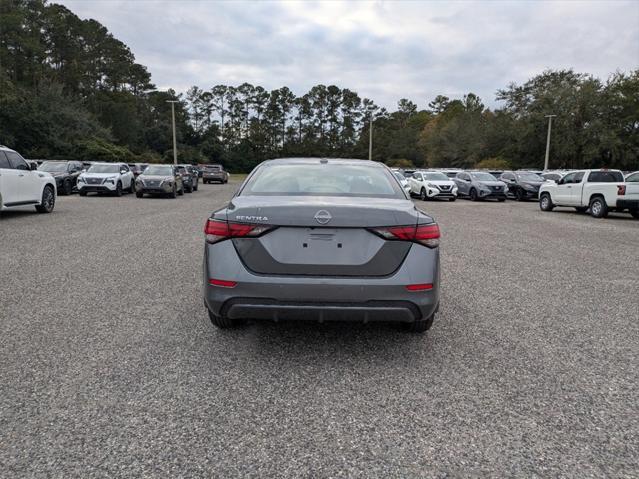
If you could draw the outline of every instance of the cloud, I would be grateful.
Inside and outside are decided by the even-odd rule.
[[[81,17],[96,19],[132,49],[138,61],[148,67],[158,87],[183,91],[192,85],[209,88],[217,84],[238,84],[246,81],[270,89],[286,85],[300,95],[319,82],[349,88],[387,108],[393,108],[400,98],[408,97],[423,107],[437,94],[458,97],[470,91],[479,94],[487,105],[495,105],[495,91],[514,81],[520,83],[547,68],[572,68],[604,78],[616,70],[628,71],[639,67],[639,1],[500,2],[255,2],[58,0]]]

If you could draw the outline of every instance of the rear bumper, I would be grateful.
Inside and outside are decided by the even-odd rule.
[[[267,319],[374,321],[389,321],[410,322],[428,318],[437,310],[439,303],[439,251],[413,244],[400,269],[388,277],[355,277],[284,275],[276,276],[251,273],[242,263],[231,241],[224,241],[220,243],[205,246],[203,271],[204,299],[208,309],[218,315],[227,315],[232,318]],[[209,285],[210,278],[237,282],[233,288]],[[406,285],[428,283],[433,285],[432,290],[408,291]]]
[[[413,322],[421,319],[422,315],[418,307],[413,303],[406,301],[372,301],[361,303],[325,303],[303,302],[289,302],[255,298],[235,298],[226,302],[222,308],[222,314],[233,319],[280,320],[340,321],[367,322],[389,321],[389,319],[398,322]]]
[[[205,175],[201,178],[204,180],[209,181],[219,181],[221,182],[225,180],[225,176],[221,175],[215,175],[217,176],[209,175]]]
[[[639,199],[634,200],[634,199],[630,200],[626,199],[618,199],[616,203],[616,208],[619,209],[627,209],[632,210],[639,209]]]

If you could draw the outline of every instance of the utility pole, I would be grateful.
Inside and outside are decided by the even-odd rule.
[[[372,114],[370,119],[369,134],[369,161],[373,160],[372,159],[373,129],[373,118]]]
[[[175,103],[179,103],[178,101],[172,100],[167,100],[166,103],[171,103],[172,111],[172,125],[173,147],[173,153],[174,165],[177,165],[177,155],[176,136],[175,113]]]
[[[547,136],[546,151],[545,156],[544,171],[548,170],[549,162],[550,141],[551,137],[552,118],[556,117],[558,115],[545,115],[545,118],[548,118],[548,127]]]

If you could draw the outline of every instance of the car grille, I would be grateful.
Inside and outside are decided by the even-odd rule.
[[[446,191],[444,192],[450,191],[451,187],[450,185],[439,185],[438,188],[442,191]]]
[[[502,187],[500,186],[490,186],[491,190],[494,191],[502,191]]]
[[[160,180],[145,180],[144,182],[145,186],[152,187],[156,187],[160,186],[161,182]]]
[[[86,178],[86,183],[88,184],[95,185],[102,184],[103,180],[102,178]]]

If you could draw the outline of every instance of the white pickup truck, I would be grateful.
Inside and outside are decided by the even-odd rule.
[[[606,217],[609,211],[623,211],[628,210],[634,218],[639,218],[639,183],[626,183],[622,171],[616,170],[599,169],[601,170],[581,170],[569,172],[556,183],[549,181],[540,186],[539,197],[540,209],[544,211],[552,211],[554,207],[561,206],[573,207],[580,212],[590,211],[591,216],[598,218]]]

